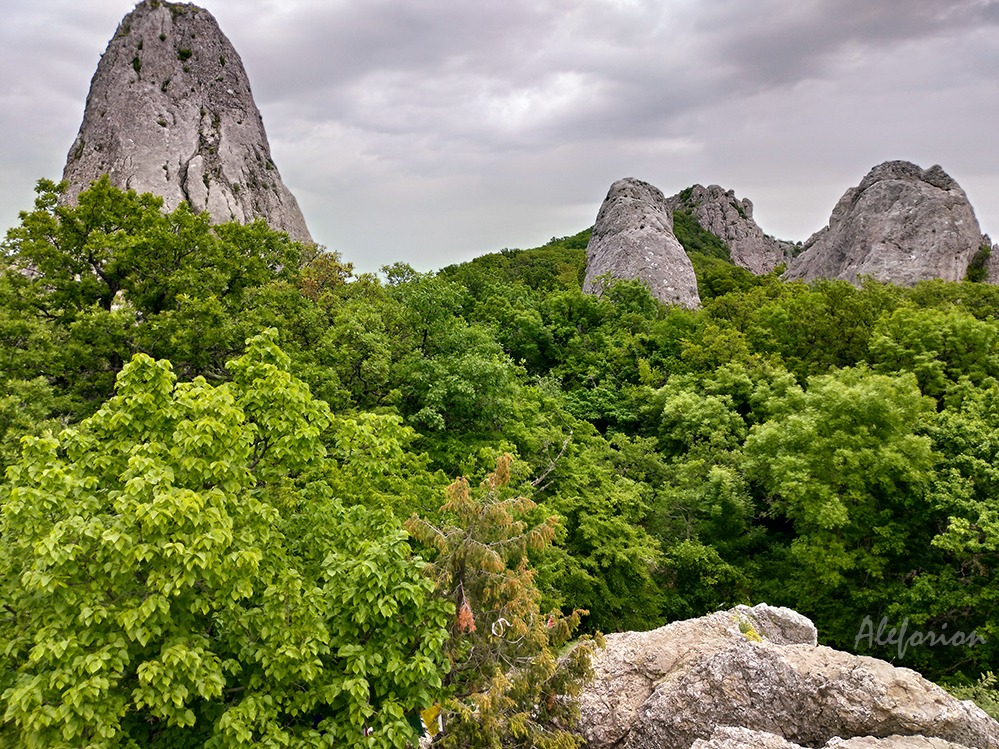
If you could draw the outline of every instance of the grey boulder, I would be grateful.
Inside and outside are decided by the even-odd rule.
[[[723,749],[759,746],[783,749],[830,747],[885,749],[924,747],[928,749],[992,749],[999,746],[999,724],[970,702],[959,701],[915,672],[873,658],[852,655],[817,645],[814,625],[794,611],[764,605],[741,607],[645,632],[608,635],[606,649],[597,654],[594,664],[595,678],[580,697],[580,728],[590,749]],[[768,743],[745,744],[746,731],[762,734]],[[846,740],[869,741],[855,744],[835,744]]]
[[[697,184],[666,200],[674,213],[679,210],[689,212],[702,228],[720,238],[729,247],[731,262],[758,275],[769,273],[778,265],[791,259],[794,248],[792,244],[778,240],[764,233],[753,217],[753,204],[748,198],[738,199],[733,190],[727,190],[717,185],[704,186]]]

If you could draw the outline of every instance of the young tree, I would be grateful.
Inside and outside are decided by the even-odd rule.
[[[452,622],[445,651],[453,667],[448,680],[452,698],[444,704],[449,718],[441,742],[444,747],[540,747],[544,749],[574,749],[582,743],[581,737],[568,730],[577,715],[573,699],[590,673],[590,655],[598,640],[585,639],[560,660],[557,650],[569,640],[582,612],[578,610],[566,617],[559,612],[541,613],[539,592],[528,559],[528,550],[541,551],[551,543],[558,520],[552,516],[531,527],[523,518],[536,506],[531,500],[510,490],[512,457],[504,453],[476,491],[463,476],[448,487],[448,501],[441,509],[450,523],[434,525],[414,514],[406,526],[419,541],[438,552],[428,567],[440,595],[453,604],[457,613]]]

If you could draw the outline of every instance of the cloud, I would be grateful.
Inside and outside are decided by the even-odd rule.
[[[314,235],[367,270],[401,258],[427,269],[505,246],[530,245],[589,226],[610,182],[627,174],[649,180],[669,194],[694,182],[718,182],[752,199],[765,231],[800,240],[825,223],[836,199],[878,162],[895,157],[942,165],[966,188],[986,229],[999,234],[999,161],[991,125],[999,114],[998,0],[713,0],[364,0],[205,0],[244,60],[284,180],[298,197]],[[7,28],[0,30],[0,129],[5,137],[0,166],[7,190],[0,217],[8,223],[39,176],[56,176],[82,117],[83,98],[100,53],[131,3],[9,0]]]

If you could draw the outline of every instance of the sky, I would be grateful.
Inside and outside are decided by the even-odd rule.
[[[505,248],[533,247],[591,226],[610,183],[625,176],[647,180],[669,196],[694,183],[719,185],[753,201],[755,218],[766,232],[786,240],[803,240],[826,224],[837,199],[876,165],[894,158],[943,167],[965,189],[985,232],[999,241],[999,0],[203,0],[243,59],[281,177],[299,202],[314,238],[365,272],[401,260],[424,272]],[[31,209],[37,179],[58,179],[82,119],[91,77],[120,20],[136,4],[130,0],[3,0],[0,50],[0,232],[18,223],[18,211]]]

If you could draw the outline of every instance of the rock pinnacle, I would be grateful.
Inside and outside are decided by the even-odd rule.
[[[586,293],[601,294],[605,279],[637,279],[646,284],[656,298],[665,304],[696,308],[700,303],[693,267],[683,248],[674,235],[672,215],[663,193],[651,184],[632,178],[624,178],[613,183],[598,213],[592,236],[587,249],[587,266],[583,289]]]
[[[215,222],[236,221],[246,223],[259,218],[298,241],[313,241],[296,200],[285,186],[272,159],[266,134],[240,57],[210,12],[194,5],[153,0],[142,0],[120,23],[93,76],[82,124],[69,154],[62,178],[70,184],[65,198],[71,201],[94,180],[106,173],[117,187],[161,195],[169,211],[185,200],[197,211],[207,211]]]

